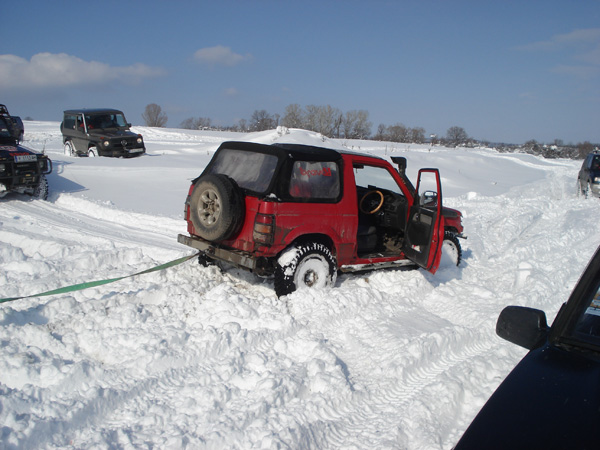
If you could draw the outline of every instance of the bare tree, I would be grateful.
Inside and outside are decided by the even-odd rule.
[[[387,139],[387,128],[385,124],[379,124],[377,130],[376,134],[374,137],[375,140],[382,141]]]
[[[142,113],[142,117],[146,125],[150,127],[164,127],[168,120],[166,113],[162,112],[162,108],[158,105],[154,103],[146,105],[143,115]]]
[[[330,105],[318,107],[317,120],[317,127],[316,131],[327,137],[333,137],[336,123],[341,113],[339,109],[331,107]]]
[[[449,144],[456,146],[466,143],[469,139],[468,135],[462,127],[454,126],[447,130],[446,137]]]
[[[205,129],[211,129],[211,118],[205,118],[201,117],[195,118],[191,118],[185,119],[185,120],[181,122],[180,127],[184,129],[200,130]]]
[[[352,130],[352,134],[355,139],[366,139],[370,137],[371,133],[372,123],[368,120],[369,114],[366,110],[358,110],[356,113],[356,120],[354,126]]]
[[[304,124],[304,113],[300,105],[296,104],[289,104],[285,109],[285,113],[283,118],[281,122],[282,125],[289,128],[302,128]]]
[[[396,124],[388,127],[388,137],[390,141],[395,142],[404,143],[409,142],[409,129],[404,125],[400,123]]]
[[[590,153],[594,150],[594,146],[588,141],[585,141],[585,142],[577,144],[578,156],[582,158],[584,158]]]
[[[195,129],[195,119],[192,117],[191,117],[184,120],[180,123],[180,128],[185,129]]]
[[[303,128],[310,131],[318,131],[318,118],[320,107],[313,105],[308,105],[305,109],[304,123]]]
[[[425,142],[425,129],[421,127],[414,127],[409,130],[410,138],[410,142],[414,143],[418,143],[420,144]]]
[[[252,115],[250,122],[250,129],[253,131],[263,131],[275,128],[274,123],[274,118],[265,110],[255,110]]]

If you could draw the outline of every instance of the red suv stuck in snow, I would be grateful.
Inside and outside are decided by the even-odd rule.
[[[403,266],[415,264],[433,273],[438,269],[443,245],[458,266],[462,253],[457,237],[463,237],[462,214],[458,211],[443,207],[440,175],[437,169],[420,169],[416,190],[405,175],[406,158],[393,157],[397,170],[386,160],[376,156],[296,144],[278,144],[268,145],[244,142],[223,142],[202,174],[192,182],[185,205],[185,215],[189,236],[180,234],[177,241],[201,251],[200,262],[205,264],[212,260],[223,261],[251,271],[260,276],[274,276],[275,293],[280,297],[303,287],[322,287],[334,285],[338,271],[351,272]]]

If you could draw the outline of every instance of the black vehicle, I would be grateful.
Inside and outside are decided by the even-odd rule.
[[[48,195],[48,183],[45,175],[52,172],[52,162],[46,155],[38,153],[19,144],[5,117],[0,116],[0,198],[11,192],[30,195],[45,200]]]
[[[455,450],[476,449],[600,449],[600,247],[596,252],[572,293],[567,303],[562,306],[551,328],[547,328],[545,312],[530,308],[511,306],[504,309],[498,319],[496,331],[500,337],[530,350],[494,393],[473,421],[456,446]]]
[[[24,126],[22,121],[20,117],[16,116],[11,116],[6,106],[0,103],[0,117],[4,118],[5,125],[7,125],[12,136],[19,142],[23,142],[24,130]]]
[[[578,193],[588,198],[591,196],[600,197],[600,153],[596,153],[594,152],[587,155],[578,174],[577,187]]]
[[[131,124],[127,122],[122,111],[114,109],[74,109],[64,111],[64,116],[61,125],[65,154],[72,156],[86,156],[133,157],[140,156],[146,152],[142,135],[130,131]]]

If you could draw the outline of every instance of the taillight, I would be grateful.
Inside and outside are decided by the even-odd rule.
[[[274,235],[275,227],[275,217],[272,215],[260,214],[259,212],[256,216],[254,226],[253,238],[255,242],[263,244],[272,244]]]
[[[192,183],[189,189],[188,194],[185,201],[184,208],[184,220],[189,220],[190,201],[193,190],[196,184]]]

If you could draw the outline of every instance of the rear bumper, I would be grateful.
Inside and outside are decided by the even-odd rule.
[[[268,275],[272,273],[267,258],[258,257],[249,253],[221,247],[215,244],[196,237],[179,234],[177,239],[179,243],[183,244],[195,249],[203,252],[210,258],[228,263],[233,265],[256,273],[260,275]]]

